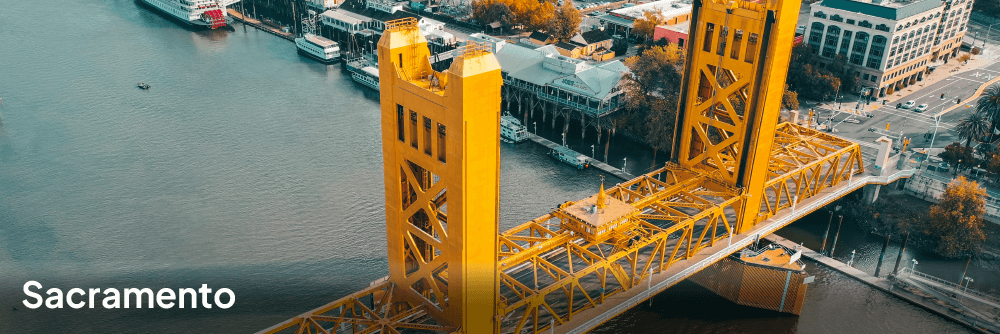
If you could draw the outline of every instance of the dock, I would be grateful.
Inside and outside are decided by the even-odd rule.
[[[979,333],[995,333],[998,329],[963,313],[959,312],[934,298],[916,294],[901,288],[895,287],[895,281],[887,278],[879,278],[834,259],[807,248],[801,247],[803,257],[823,265],[839,272],[877,289],[911,303],[928,311],[949,319]],[[764,239],[788,248],[798,247],[797,243],[774,234],[770,234]]]
[[[240,13],[233,9],[229,8],[227,10],[228,14],[234,18],[235,20],[254,27],[261,30],[293,42],[295,38],[293,34],[284,32],[264,24],[260,21],[247,17],[245,17]]]
[[[598,168],[607,173],[624,180],[630,180],[635,178],[635,176],[621,170],[591,157],[587,157],[590,158],[590,166]],[[528,133],[528,138],[533,141],[550,149],[561,146],[551,141],[531,133]],[[579,155],[586,156],[581,154]]]

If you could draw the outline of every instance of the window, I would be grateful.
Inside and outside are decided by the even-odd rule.
[[[405,131],[404,110],[403,106],[397,104],[397,130],[398,140],[401,142],[405,142]]]
[[[446,128],[443,124],[437,123],[438,133],[438,160],[442,162],[442,163],[446,163]]]
[[[855,36],[850,61],[853,64],[857,65],[861,65],[864,58],[865,51],[867,50],[869,39],[870,34],[863,32],[859,32],[855,34]]]
[[[410,144],[414,149],[418,148],[418,133],[419,129],[417,123],[418,118],[417,113],[411,110],[410,113],[411,126],[410,127]]]
[[[869,74],[865,73],[864,75],[863,73],[863,78],[864,80],[868,80],[869,78]]]
[[[730,57],[733,59],[737,60],[739,59],[741,43],[742,43],[743,34],[743,30],[736,29],[733,39],[732,51]]]
[[[851,31],[845,30],[843,36],[840,49],[838,53],[839,55],[844,56],[846,57],[850,46],[851,41],[852,33]]]
[[[823,18],[823,19],[827,18],[826,14],[822,13],[824,12],[818,11],[820,12],[813,13],[814,17]]]
[[[885,47],[887,40],[886,38],[880,35],[877,35],[872,38],[872,44],[866,64],[866,68],[867,67],[874,69],[880,68]]]
[[[710,23],[706,23],[706,32],[704,41],[703,46],[703,51],[706,52],[711,52],[711,48],[714,31],[714,24]]]
[[[876,26],[876,29],[882,31],[889,32],[890,30],[890,29],[887,25],[883,24],[880,24]]]
[[[719,38],[719,44],[717,50],[717,54],[721,56],[725,54],[726,45],[727,41],[729,27],[723,27],[720,31]]]
[[[424,127],[424,153],[429,156],[432,156],[432,121],[427,117],[423,117]]]
[[[748,39],[748,42],[746,50],[745,62],[753,64],[755,60],[755,52],[758,41],[758,35],[754,33],[751,33]]]
[[[822,50],[822,57],[832,58],[836,53],[838,42],[840,35],[840,28],[832,25],[828,27],[826,37],[825,43]]]
[[[846,22],[848,24],[854,25],[857,22],[853,19],[847,19]]]
[[[835,14],[830,17],[830,20],[839,22],[843,22],[843,18],[837,14]]]
[[[866,20],[863,20],[857,25],[865,28],[872,28],[872,24]]]

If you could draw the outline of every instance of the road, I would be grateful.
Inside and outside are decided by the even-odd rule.
[[[857,140],[863,143],[872,143],[882,135],[869,131],[869,128],[885,129],[889,123],[889,132],[896,134],[902,132],[904,137],[913,138],[910,147],[929,147],[930,139],[923,139],[925,133],[933,133],[935,122],[932,115],[956,104],[956,97],[966,99],[991,78],[1000,77],[1000,63],[995,63],[981,69],[971,70],[948,77],[938,82],[919,89],[899,100],[899,102],[914,101],[915,105],[928,104],[928,109],[923,112],[916,112],[911,109],[897,109],[895,104],[888,104],[875,110],[872,118],[851,116],[847,113],[841,113],[835,116],[833,121],[834,127],[839,135]],[[942,116],[933,146],[939,148],[961,140],[953,130],[957,123],[975,109],[973,104],[969,108],[961,107]],[[830,110],[820,108],[819,118],[824,120],[830,117]],[[862,121],[858,125],[841,121],[849,117]],[[849,105],[841,105],[841,108],[854,108],[853,102]],[[944,99],[940,98],[942,94],[946,95]]]

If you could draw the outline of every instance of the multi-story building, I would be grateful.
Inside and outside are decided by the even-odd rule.
[[[956,56],[966,30],[973,0],[911,0],[907,1],[885,0],[862,1],[848,0],[824,0],[811,6],[810,17],[806,25],[806,42],[813,52],[824,58],[830,59],[840,56],[845,57],[850,68],[859,79],[862,87],[874,88],[880,98],[890,89],[896,90],[922,80],[929,63],[941,60],[947,62],[949,58]]]

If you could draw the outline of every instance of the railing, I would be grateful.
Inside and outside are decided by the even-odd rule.
[[[930,283],[940,285],[947,292],[965,295],[980,299],[981,301],[993,307],[1000,307],[1000,299],[995,296],[989,295],[974,289],[962,288],[959,284],[936,277],[932,276],[905,267],[900,270],[899,276],[914,276],[921,280],[930,281]]]
[[[604,116],[617,110],[622,104],[617,102],[609,101],[602,104],[602,107],[592,107],[588,104],[584,104],[576,102],[547,93],[540,86],[525,83],[521,83],[514,80],[505,79],[505,84],[528,91],[536,95],[542,100],[573,108],[597,117]]]

